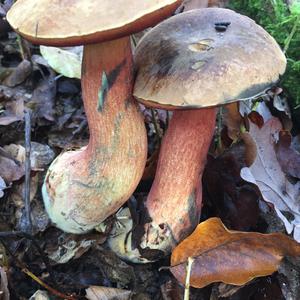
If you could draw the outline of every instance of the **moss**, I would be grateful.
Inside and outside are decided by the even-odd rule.
[[[300,4],[297,0],[290,7],[282,0],[230,0],[230,8],[248,16],[253,19],[264,28],[275,38],[282,48],[287,56],[288,62],[287,70],[282,79],[281,85],[284,89],[285,94],[288,96],[289,101],[294,109],[300,106]]]

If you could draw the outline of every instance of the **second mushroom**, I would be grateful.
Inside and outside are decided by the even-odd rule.
[[[286,59],[280,48],[272,37],[261,27],[252,20],[231,10],[218,8],[204,8],[190,11],[174,16],[158,25],[145,35],[137,47],[135,54],[137,74],[133,95],[146,106],[175,110],[161,146],[156,175],[151,189],[145,203],[145,216],[144,233],[136,249],[132,249],[131,241],[132,223],[129,219],[126,224],[127,233],[121,228],[117,229],[119,235],[110,239],[110,246],[121,256],[134,262],[146,262],[153,259],[153,250],[159,250],[166,254],[179,242],[192,232],[199,221],[202,203],[202,186],[201,181],[208,150],[215,129],[216,106],[257,96],[273,85],[285,71]]]

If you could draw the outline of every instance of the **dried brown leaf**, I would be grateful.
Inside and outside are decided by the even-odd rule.
[[[249,132],[257,146],[257,156],[253,164],[248,168],[243,168],[241,171],[241,177],[247,181],[257,185],[265,201],[273,204],[277,214],[284,224],[288,233],[294,232],[294,238],[300,242],[300,182],[293,184],[289,182],[281,168],[276,156],[274,145],[279,132],[283,129],[280,121],[274,117],[265,123],[261,129],[253,123],[249,121],[250,128]],[[288,219],[287,214],[291,217]]]
[[[0,155],[0,175],[5,181],[5,182],[9,184],[10,183],[13,181],[19,180],[24,174],[24,168],[22,165],[18,165],[14,160],[4,157],[1,157]]]
[[[32,67],[30,62],[29,61],[25,59],[15,68],[13,70],[8,77],[7,76],[3,82],[3,83],[9,87],[14,87],[18,85],[24,81],[30,75],[32,71]]]
[[[239,111],[239,107],[237,102],[233,102],[235,103],[231,103],[224,106],[224,114],[223,119],[225,124],[227,128],[227,132],[230,139],[234,141],[237,140],[240,135],[241,130],[240,130],[243,123],[243,119]]]
[[[54,73],[47,78],[41,81],[37,86],[33,92],[32,97],[28,105],[32,110],[34,118],[43,118],[49,121],[54,121],[54,107],[56,92],[56,82],[55,78]]]
[[[0,114],[0,125],[8,125],[16,121],[22,120],[24,116],[24,104],[31,96],[21,85],[14,88],[11,88],[0,84],[0,103],[1,107]]]
[[[221,282],[236,285],[242,285],[257,277],[265,276],[271,274],[277,270],[283,257],[300,255],[300,244],[281,233],[265,234],[251,232],[229,231],[223,224],[219,218],[211,218],[199,224],[194,232],[174,249],[171,258],[171,271],[177,280],[184,284],[186,276],[186,263],[189,256],[195,259],[192,266],[190,283],[192,287],[201,288],[213,282]]]

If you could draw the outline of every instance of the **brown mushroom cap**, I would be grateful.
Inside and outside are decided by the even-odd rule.
[[[147,27],[154,25],[172,13],[180,4],[182,0],[88,0],[18,0],[13,6],[7,14],[7,18],[11,26],[24,37],[34,43],[55,46],[66,46],[86,44],[115,39],[140,31]]]
[[[137,76],[133,95],[145,105],[170,109],[185,108],[198,108],[218,105],[252,97],[262,92],[278,80],[280,75],[284,73],[286,66],[286,59],[276,41],[261,27],[249,18],[228,9],[216,8],[207,8],[189,11],[172,17],[158,25],[142,38],[136,50],[135,59],[137,70]]]

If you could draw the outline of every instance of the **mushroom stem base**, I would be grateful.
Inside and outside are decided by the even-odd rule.
[[[67,232],[78,233],[86,232],[103,221],[121,207],[134,191],[142,175],[146,160],[147,148],[147,138],[143,118],[136,103],[132,98],[132,56],[129,36],[108,42],[85,46],[82,71],[82,90],[84,106],[90,130],[90,139],[87,147],[77,151],[65,152],[54,161],[48,170],[43,188],[43,196],[46,209],[52,221],[58,227]]]

